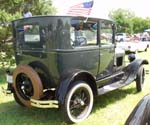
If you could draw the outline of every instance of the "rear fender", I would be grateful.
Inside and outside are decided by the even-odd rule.
[[[95,80],[93,76],[93,75],[86,71],[82,70],[75,69],[75,70],[70,71],[66,72],[63,74],[62,74],[60,82],[60,84],[57,89],[56,92],[56,99],[58,100],[59,104],[63,104],[67,93],[70,88],[71,83],[72,83],[78,80],[82,80],[86,82],[88,84],[89,84],[92,89],[94,95],[97,95],[97,89]]]
[[[137,73],[139,69],[140,66],[144,64],[149,64],[147,60],[145,59],[136,59],[130,63],[124,70],[124,71],[126,75],[127,77],[128,75],[126,82],[126,83],[130,83],[136,79]]]

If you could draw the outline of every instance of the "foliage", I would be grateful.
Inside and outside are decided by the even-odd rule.
[[[125,32],[130,34],[135,33],[140,33],[144,31],[144,29],[146,29],[150,28],[150,18],[142,19],[144,18],[138,17],[132,12],[133,11],[122,9],[116,9],[118,10],[113,10],[109,13],[109,17],[114,21],[116,22],[117,26],[117,32]]]
[[[56,10],[52,7],[52,3],[51,0],[46,0],[46,4],[44,1],[45,0],[35,0],[32,4],[33,7],[34,5],[34,8],[30,6],[31,10],[32,11],[34,15],[42,15],[55,14],[56,12]]]
[[[143,19],[139,17],[135,17],[135,19],[134,17],[132,21],[133,23],[133,27],[134,33],[138,33],[144,31],[146,29],[150,28],[150,18]]]
[[[92,111],[90,115],[87,119],[80,123],[74,124],[72,125],[124,125],[125,122],[127,118],[133,109],[142,97],[149,93],[150,88],[149,84],[150,80],[149,78],[149,74],[146,74],[146,79],[144,88],[142,92],[138,93],[136,92],[135,83],[134,81],[132,84],[114,91],[97,97],[95,97]],[[13,95],[5,96],[0,90],[0,124],[3,125],[67,125],[69,124],[63,122],[63,118],[60,116],[63,115],[61,111],[56,108],[45,109],[31,108],[27,108],[19,106],[14,100]],[[149,62],[150,60],[149,56],[150,50],[149,48],[147,52],[141,52],[137,54],[137,58],[143,58],[148,59]],[[0,87],[2,87],[6,88],[5,84],[4,86],[5,81],[4,76],[5,73],[1,73],[1,70],[0,72],[3,76],[0,75]],[[146,71],[149,71],[149,65],[145,66]]]
[[[56,10],[52,5],[52,4],[51,0],[6,0],[0,0],[0,36],[0,65],[9,64],[11,63],[9,62],[14,62],[13,53],[12,44],[9,43],[12,43],[12,36],[11,21],[20,18],[22,18],[22,15],[25,10],[27,10],[31,11],[33,15],[41,15],[46,14],[44,15],[51,14],[55,14]]]
[[[132,30],[133,28],[132,20],[134,16],[135,18],[135,14],[132,12],[128,10],[125,10],[120,8],[116,10],[112,10],[109,14],[109,17],[116,22],[117,26],[117,27],[118,32],[122,32],[131,33],[134,31]]]

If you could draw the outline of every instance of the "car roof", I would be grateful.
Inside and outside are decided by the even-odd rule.
[[[24,19],[34,18],[38,18],[42,17],[40,18],[45,17],[68,17],[77,18],[81,18],[94,19],[99,19],[107,21],[109,21],[113,22],[113,21],[108,19],[96,17],[90,16],[86,17],[88,16],[72,16],[68,15],[70,16],[66,15],[35,15],[35,16],[24,18],[17,19],[12,21],[12,22]]]

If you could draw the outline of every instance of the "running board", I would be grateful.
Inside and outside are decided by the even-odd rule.
[[[113,83],[109,85],[104,86],[100,88],[98,88],[98,95],[103,95],[104,94],[112,91],[125,86],[129,84],[122,83],[124,82],[122,81],[123,82],[118,81],[118,82]]]

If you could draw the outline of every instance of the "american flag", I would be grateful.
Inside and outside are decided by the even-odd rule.
[[[67,13],[67,15],[78,16],[89,15],[92,9],[93,5],[94,2],[92,1],[88,1],[90,2],[83,2],[76,5],[70,7]]]

